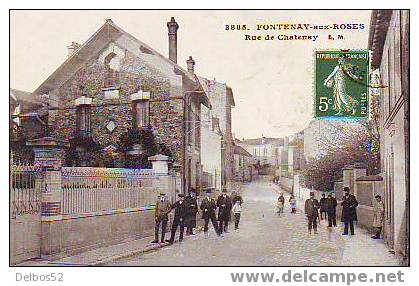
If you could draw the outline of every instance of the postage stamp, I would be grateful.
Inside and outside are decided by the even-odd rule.
[[[369,99],[368,95],[369,83],[370,61],[370,55],[368,50],[329,50],[325,51],[315,51],[315,118],[366,119],[369,117]]]

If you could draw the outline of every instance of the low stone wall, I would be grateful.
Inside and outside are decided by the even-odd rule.
[[[55,235],[46,240],[42,241],[42,247],[45,251],[43,256],[47,259],[56,259],[65,256],[71,255],[101,247],[119,243],[150,235],[154,232],[154,209],[145,210],[111,214],[107,214],[78,218],[70,218],[59,221],[50,222],[51,233]],[[54,252],[54,245],[50,245],[59,243],[60,252]]]

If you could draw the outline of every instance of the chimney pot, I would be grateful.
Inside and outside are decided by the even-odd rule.
[[[82,46],[78,43],[73,41],[72,42],[68,47],[67,45],[68,53],[68,57],[70,57]]]
[[[177,63],[177,31],[179,27],[179,26],[175,20],[172,16],[170,22],[167,22],[168,31],[169,45],[169,58],[172,62]]]
[[[195,62],[192,57],[193,56],[189,56],[189,59],[186,61],[187,65],[187,69],[189,73],[194,74],[194,68]]]

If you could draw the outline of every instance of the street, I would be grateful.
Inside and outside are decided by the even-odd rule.
[[[360,236],[342,238],[340,226],[329,232],[324,220],[317,235],[307,233],[306,219],[303,213],[303,202],[298,202],[297,214],[290,214],[287,194],[284,213],[280,218],[275,212],[275,204],[280,188],[269,181],[257,181],[244,186],[242,194],[244,201],[241,222],[239,230],[234,230],[234,226],[230,228],[230,232],[219,238],[215,234],[214,230],[210,228],[210,238],[205,238],[202,232],[195,236],[186,238],[183,243],[171,245],[152,252],[115,261],[108,265],[153,266],[173,266],[177,265],[188,266],[279,266],[327,266],[340,265],[344,261],[348,264],[349,258],[343,259],[345,244],[352,245],[349,240],[360,239]],[[364,260],[362,265],[372,265],[394,263],[387,259],[384,245],[378,245],[368,246],[373,256],[378,255],[376,260]],[[377,251],[373,247],[378,247],[384,251]],[[354,249],[355,253],[360,250]]]

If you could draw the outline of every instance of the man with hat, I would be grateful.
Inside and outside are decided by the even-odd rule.
[[[383,204],[381,196],[377,194],[375,197],[375,201],[373,206],[374,210],[373,227],[376,228],[376,232],[374,236],[371,237],[374,239],[380,239],[381,237],[381,233],[384,223],[384,204]]]
[[[308,221],[308,232],[310,235],[313,228],[315,234],[317,234],[317,228],[318,210],[320,206],[318,201],[315,197],[315,196],[314,192],[310,192],[310,198],[305,201],[305,213],[307,217]]]
[[[227,195],[227,190],[224,188],[221,195],[217,198],[217,207],[219,208],[218,215],[219,225],[219,229],[220,233],[227,232],[228,232],[228,223],[230,219],[232,204],[231,198]]]
[[[218,236],[220,235],[215,213],[217,207],[216,204],[215,200],[211,197],[211,192],[212,191],[208,190],[205,193],[205,197],[202,201],[200,207],[200,208],[202,212],[202,219],[204,219],[204,231],[205,237],[208,237],[208,227],[209,221],[210,219],[212,223],[215,231]]]
[[[160,224],[161,224],[162,231],[161,236],[161,243],[164,243],[165,239],[164,241],[168,220],[168,214],[171,210],[171,207],[169,202],[168,202],[164,193],[161,193],[158,197],[158,199],[155,206],[155,237],[154,241],[151,242],[154,243],[158,243]]]
[[[193,230],[196,226],[196,215],[198,211],[198,206],[196,198],[196,193],[195,189],[191,188],[189,192],[189,195],[185,198],[185,202],[187,207],[187,214],[185,224],[187,227],[186,235],[194,235]]]
[[[348,228],[350,228],[351,235],[354,235],[354,221],[357,221],[357,215],[356,208],[358,205],[358,203],[354,195],[350,194],[350,190],[349,187],[344,187],[344,195],[343,200],[341,204],[342,208],[342,219],[344,223],[344,231],[343,235],[348,235]]]
[[[175,209],[175,212],[172,226],[171,231],[171,236],[169,240],[165,241],[173,244],[175,238],[175,234],[178,227],[179,225],[180,229],[179,242],[182,242],[183,238],[185,223],[184,225],[187,212],[187,207],[185,201],[184,203],[184,198],[185,198],[184,194],[178,194],[178,201],[177,201],[172,205],[171,209]]]

